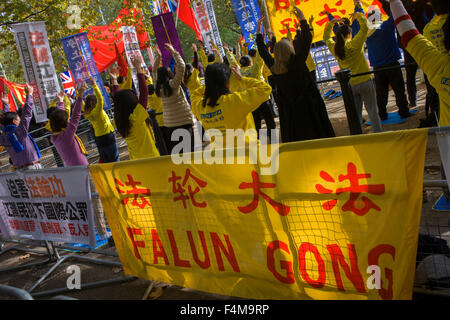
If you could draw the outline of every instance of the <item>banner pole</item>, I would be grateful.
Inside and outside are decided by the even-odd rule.
[[[264,24],[266,29],[270,29],[269,28],[273,31],[270,20],[268,10],[266,5],[266,1],[264,0],[258,0],[259,5],[260,9],[261,10],[262,10],[261,14],[265,16],[265,20]]]
[[[180,2],[182,1],[178,0],[177,3],[176,19],[175,27],[176,26],[177,28],[177,26],[179,15]]]
[[[162,15],[160,15],[160,18],[164,29],[168,40],[171,45],[172,45],[170,38],[165,25],[164,21],[162,17]]]

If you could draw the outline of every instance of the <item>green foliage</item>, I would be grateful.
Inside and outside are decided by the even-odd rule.
[[[25,81],[19,55],[14,37],[9,26],[15,23],[38,21],[45,21],[48,36],[53,58],[57,72],[63,71],[67,64],[60,39],[67,36],[78,33],[81,29],[69,29],[66,24],[70,15],[68,11],[69,6],[76,5],[81,9],[80,21],[81,27],[110,24],[115,20],[123,4],[123,0],[1,0],[0,5],[0,61],[9,80],[18,83],[24,83]],[[234,46],[240,37],[240,29],[229,1],[219,0],[213,0],[216,18],[223,43]],[[134,25],[138,31],[147,31],[153,43],[155,43],[151,22],[152,10],[150,0],[128,0],[125,7],[132,8],[138,8],[142,10],[144,24],[140,26],[136,25],[135,17],[129,16],[122,20],[128,25]],[[177,29],[185,58],[189,62],[192,55],[191,43],[197,43],[195,32],[179,20]]]

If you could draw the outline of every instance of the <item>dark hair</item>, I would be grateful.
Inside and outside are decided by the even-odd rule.
[[[223,63],[228,66],[230,66],[230,64],[228,58],[225,56],[223,56]]]
[[[124,89],[125,90],[120,90],[114,94],[113,98],[114,106],[114,121],[116,125],[118,131],[124,139],[127,137],[131,128],[131,124],[129,118],[132,113],[139,102],[138,97],[134,94],[132,90]]]
[[[96,98],[95,94],[89,94],[91,95],[87,95],[85,99],[85,110],[90,110],[96,106],[97,102],[97,96]]]
[[[432,7],[434,11],[437,15],[441,15],[446,14],[450,12],[450,1],[448,0],[431,0]]]
[[[153,84],[149,84],[147,87],[148,89],[148,95],[150,96],[154,94],[155,92],[155,88]]]
[[[215,63],[210,65],[206,68],[205,75],[205,90],[203,102],[204,108],[206,105],[213,106],[218,106],[217,102],[221,95],[230,93],[229,88],[229,81],[231,74],[231,69],[225,64]]]
[[[449,14],[445,23],[442,28],[444,35],[444,43],[447,50],[448,51],[450,51],[450,16]]]
[[[124,77],[122,76],[118,76],[117,79],[118,84],[122,84],[124,81]]]
[[[251,61],[251,57],[249,55],[245,55],[241,57],[240,62],[241,66],[244,67],[248,67],[250,65]]]
[[[68,123],[68,113],[64,110],[56,108],[52,108],[50,109],[55,109],[57,110],[52,111],[49,117],[50,125],[51,128],[53,132],[58,132],[62,131],[62,129],[66,128]]]
[[[169,83],[169,80],[172,79],[172,71],[167,67],[161,66],[163,67],[158,68],[157,73],[157,80],[155,88],[156,94],[159,98],[161,95],[161,88],[164,92],[164,95],[168,97],[172,95],[173,91]]]
[[[345,40],[348,35],[351,34],[352,30],[350,26],[344,23],[340,26],[339,27],[336,33],[336,37],[335,52],[336,55],[339,59],[344,60],[346,55],[345,54]]]
[[[17,112],[6,112],[2,114],[1,117],[0,123],[4,126],[12,125],[14,120],[18,118],[16,117],[20,117],[19,116]]]
[[[189,79],[192,74],[194,68],[192,64],[186,64],[184,76],[184,81],[183,81],[185,85],[187,83]]]
[[[248,55],[251,57],[256,57],[256,53],[257,53],[256,49],[251,49],[248,51]]]
[[[215,59],[215,55],[213,52],[211,55],[210,53],[207,57],[209,63],[213,62]]]

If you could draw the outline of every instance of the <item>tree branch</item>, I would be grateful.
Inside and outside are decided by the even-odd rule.
[[[2,24],[0,24],[0,27],[9,25],[14,24],[21,23],[36,15],[37,15],[47,10],[53,3],[54,2],[52,2],[43,9],[37,12],[32,13],[27,16],[24,18],[18,21],[8,22],[6,22]]]

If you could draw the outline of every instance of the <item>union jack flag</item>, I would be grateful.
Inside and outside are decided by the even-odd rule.
[[[69,69],[68,71],[60,73],[60,77],[63,85],[64,93],[72,97],[75,95],[75,84],[72,74]]]

